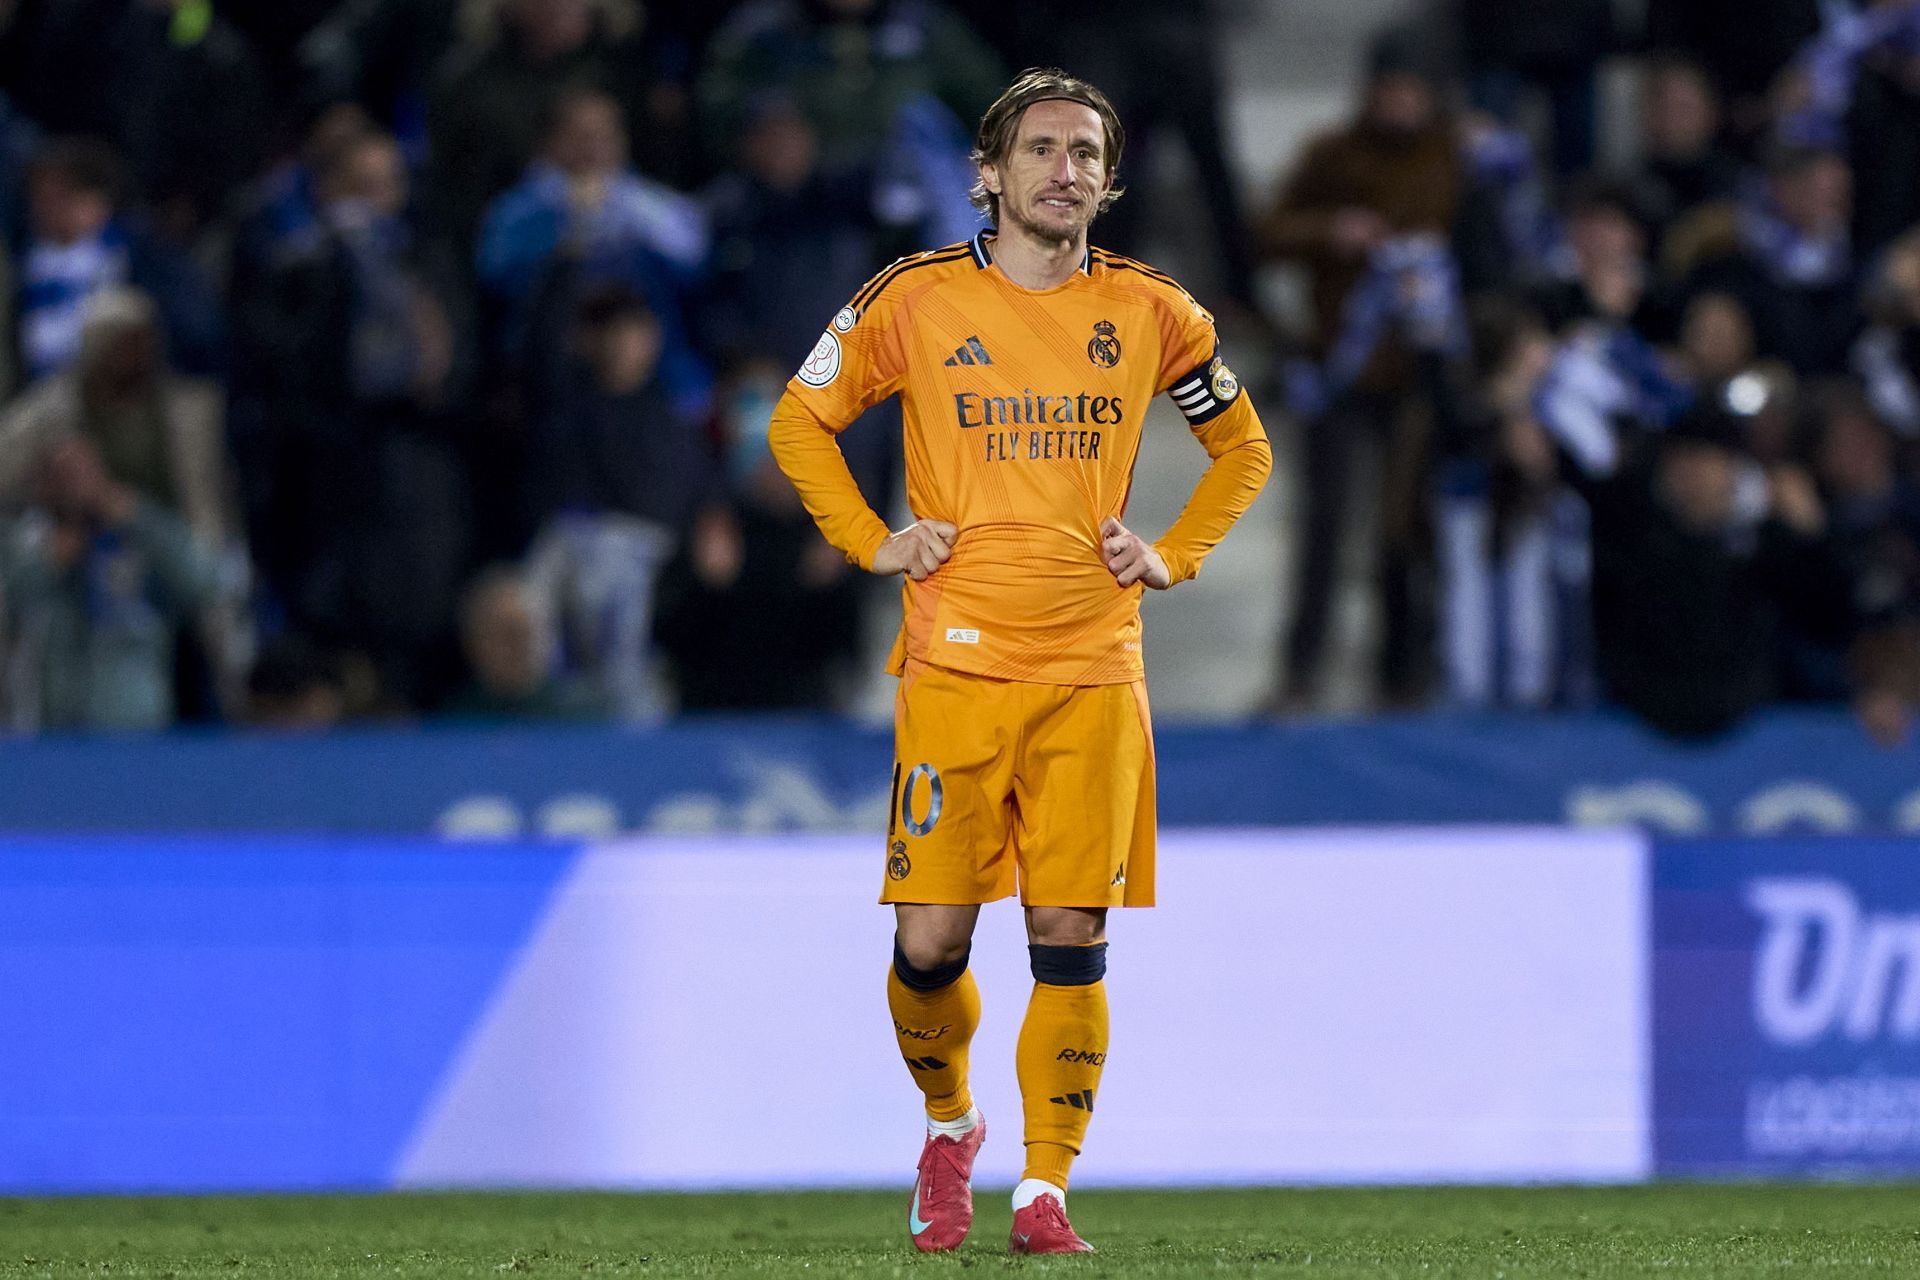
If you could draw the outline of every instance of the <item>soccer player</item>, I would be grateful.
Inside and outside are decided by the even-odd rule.
[[[1156,796],[1138,610],[1143,591],[1184,583],[1259,493],[1272,462],[1260,421],[1219,353],[1211,316],[1163,272],[1088,246],[1089,225],[1112,200],[1124,136],[1113,106],[1097,88],[1055,69],[1025,71],[987,112],[977,132],[975,201],[992,224],[970,241],[904,258],[879,273],[837,314],[788,387],[769,428],[772,449],[828,540],[855,564],[878,575],[903,574],[904,623],[887,666],[899,678],[892,794],[881,901],[895,905],[897,931],[887,993],[898,1047],[925,1099],[928,1131],[908,1218],[913,1244],[927,1253],[959,1247],[972,1223],[971,1169],[987,1129],[968,1091],[968,1051],[981,1006],[967,960],[980,905],[1020,892],[1035,983],[1015,1055],[1025,1117],[1026,1171],[1014,1194],[1013,1253],[1090,1252],[1064,1212],[1069,1168],[1082,1146],[1108,1051],[1105,918],[1109,907],[1153,905]],[[1212,460],[1181,517],[1157,543],[1121,523],[1149,400],[1168,392]],[[835,439],[866,407],[897,393],[904,400],[906,485],[914,522],[893,532],[859,493]]]

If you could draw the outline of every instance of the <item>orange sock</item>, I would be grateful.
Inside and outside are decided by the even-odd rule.
[[[1037,979],[1017,1045],[1017,1074],[1023,1098],[1027,1158],[1023,1178],[1038,1178],[1065,1189],[1072,1161],[1082,1149],[1109,1043],[1109,1013],[1103,978],[1105,943],[1086,947],[1031,947]]]
[[[899,1047],[917,1085],[926,1096],[927,1115],[932,1119],[946,1121],[962,1119],[973,1106],[968,1081],[969,1047],[981,1015],[978,989],[964,959],[935,971],[913,971],[896,948],[896,961],[888,976],[888,1002]]]

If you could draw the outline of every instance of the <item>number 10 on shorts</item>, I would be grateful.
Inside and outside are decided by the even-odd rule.
[[[901,766],[895,763],[897,806],[894,816],[910,835],[921,837],[932,831],[940,816],[943,803],[943,785],[938,771],[929,763],[917,764],[907,771],[903,783],[898,782]]]

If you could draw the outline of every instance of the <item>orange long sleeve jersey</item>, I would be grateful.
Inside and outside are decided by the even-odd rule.
[[[1069,281],[1043,292],[1018,287],[994,265],[989,231],[974,240],[902,259],[875,277],[836,316],[789,385],[771,421],[771,448],[829,542],[865,569],[890,531],[857,489],[834,437],[869,406],[895,393],[903,396],[907,498],[916,518],[947,520],[959,529],[950,560],[925,580],[903,586],[904,624],[888,665],[897,673],[907,658],[994,678],[1063,685],[1127,683],[1143,676],[1139,584],[1122,589],[1102,562],[1100,524],[1125,511],[1148,402],[1168,392],[1213,460],[1181,517],[1156,545],[1177,583],[1195,575],[1205,557],[1256,497],[1271,470],[1271,449],[1260,420],[1219,353],[1212,317],[1168,276],[1130,259],[1092,249]]]

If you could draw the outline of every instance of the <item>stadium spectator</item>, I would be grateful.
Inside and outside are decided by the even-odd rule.
[[[93,442],[78,435],[66,437],[42,453],[36,471],[34,509],[10,531],[0,563],[11,633],[7,699],[16,727],[29,729],[128,730],[165,728],[175,720],[175,638],[181,627],[215,601],[217,570],[213,553],[179,516],[113,479]]]
[[[1725,293],[1702,292],[1689,300],[1680,321],[1678,358],[1683,376],[1697,385],[1723,383],[1751,367],[1756,353],[1752,321],[1739,299]]]
[[[497,566],[482,572],[467,590],[461,610],[461,640],[472,680],[443,707],[446,718],[491,721],[569,720],[591,719],[604,714],[604,708],[589,692],[557,674],[552,620],[542,607],[537,593],[517,568]]]
[[[797,363],[814,344],[825,321],[871,275],[872,262],[898,256],[881,250],[890,232],[905,251],[899,228],[883,222],[876,207],[874,166],[856,163],[829,169],[822,161],[819,133],[790,95],[768,92],[755,99],[746,113],[737,167],[717,179],[704,194],[712,226],[712,266],[702,305],[703,337],[722,364],[759,356]]]
[[[1649,0],[1646,7],[1644,35],[1647,48],[1676,51],[1702,66],[1729,98],[1729,122],[1737,137],[1748,140],[1758,137],[1768,120],[1767,97],[1779,73],[1798,49],[1821,29],[1822,0]]]
[[[329,11],[297,46],[296,82],[300,87],[300,107],[309,112],[350,103],[375,119],[387,122],[415,164],[429,157],[427,130],[427,99],[435,73],[457,41],[462,0],[350,0],[325,4]]]
[[[1895,438],[1857,388],[1843,381],[1827,389],[1814,408],[1818,433],[1814,450],[1815,471],[1829,516],[1838,559],[1846,568],[1853,594],[1852,611],[1867,631],[1920,621],[1920,485],[1900,468]],[[1844,673],[1837,668],[1827,673],[1831,682],[1823,692],[1832,697],[1844,693]]]
[[[165,365],[163,336],[154,302],[138,290],[114,287],[92,295],[86,306],[80,354],[71,368],[36,385],[0,415],[0,510],[27,498],[34,472],[49,451],[67,438],[83,437],[97,450],[114,482],[128,486],[141,499],[183,516],[203,547],[219,558],[219,592],[178,636],[179,711],[184,719],[213,719],[237,703],[238,661],[245,644],[244,597],[247,575],[224,436],[224,399],[217,383],[176,374]]]
[[[117,286],[93,294],[85,305],[78,357],[66,371],[43,380],[0,414],[0,508],[24,502],[46,453],[68,437],[83,437],[94,446],[113,480],[147,501],[181,514],[206,546],[220,547],[237,533],[232,506],[232,481],[225,453],[221,395],[217,384],[175,375],[163,362],[164,341],[154,301],[139,291]]]
[[[249,297],[291,239],[310,234],[320,221],[318,185],[345,150],[376,129],[365,111],[355,104],[342,102],[323,111],[308,124],[298,152],[272,167],[238,193],[233,206],[233,239],[226,292],[230,301]]]
[[[1848,618],[1847,586],[1826,536],[1826,516],[1812,480],[1802,471],[1784,466],[1767,475],[1744,453],[1744,426],[1721,395],[1713,395],[1659,436],[1627,455],[1619,470],[1597,479],[1578,466],[1564,470],[1589,502],[1593,523],[1593,606],[1597,660],[1605,696],[1662,732],[1685,739],[1719,735],[1783,692],[1783,635],[1796,627],[1820,639],[1844,633]]]
[[[430,695],[452,640],[451,626],[472,534],[462,426],[473,365],[468,319],[453,266],[413,236],[404,218],[410,190],[398,146],[385,135],[365,135],[343,150],[319,184],[319,219],[311,229],[288,240],[255,295],[242,300],[243,380],[249,398],[236,424],[252,433],[235,439],[250,533],[264,581],[291,622],[323,642],[370,653],[388,687],[408,699]]]
[[[16,270],[19,339],[26,380],[33,381],[61,370],[77,356],[86,300],[99,289],[129,283],[150,293],[160,308],[172,362],[182,371],[201,376],[217,375],[223,367],[224,320],[216,298],[192,261],[153,237],[137,221],[117,213],[122,179],[118,160],[109,146],[88,139],[63,139],[48,143],[33,160],[28,177],[29,231]]]
[[[1803,376],[1839,373],[1846,369],[1851,345],[1861,329],[1855,260],[1850,240],[1851,168],[1838,152],[1782,147],[1769,158],[1765,184],[1749,193],[1738,213],[1737,249],[1697,266],[1687,287],[1690,294],[1706,290],[1728,294],[1739,300],[1753,321],[1760,355],[1781,359]]]
[[[913,229],[887,221],[876,207],[874,171],[869,165],[830,170],[821,164],[817,132],[787,95],[769,92],[754,103],[737,170],[718,179],[706,193],[713,229],[712,265],[701,306],[705,344],[724,368],[759,362],[795,367],[816,341],[825,322],[871,276],[873,266],[913,247],[902,236]],[[859,426],[841,435],[840,444],[863,493],[892,493],[900,455],[899,406],[891,400],[873,408]]]
[[[1613,3],[1609,0],[1459,0],[1456,14],[1474,104],[1507,122],[1515,121],[1529,93],[1544,103],[1550,123],[1548,151],[1554,171],[1563,175],[1589,170],[1594,160],[1596,117],[1595,73],[1601,59],[1613,51],[1617,43]]]
[[[680,710],[829,709],[838,704],[838,682],[859,651],[859,582],[843,557],[820,536],[794,489],[772,459],[766,432],[786,378],[785,368],[763,365],[738,370],[724,399],[730,497],[699,514],[684,548],[662,578],[656,635],[671,663]]]
[[[1648,255],[1648,238],[1640,211],[1626,187],[1594,180],[1575,183],[1565,202],[1564,225],[1567,261],[1558,278],[1538,288],[1534,301],[1552,329],[1558,332],[1577,322],[1588,321],[1624,326],[1647,338],[1665,337],[1672,328],[1672,305],[1662,297]]]
[[[660,715],[661,703],[651,652],[654,589],[661,566],[674,553],[696,506],[703,502],[718,481],[701,425],[675,410],[655,376],[663,338],[658,320],[638,296],[617,287],[592,293],[582,304],[574,325],[575,350],[553,399],[532,432],[525,484],[535,538],[526,573],[559,623],[564,670],[592,688],[625,719],[643,720]]]
[[[1901,20],[1890,39],[1863,55],[1848,107],[1845,142],[1850,156],[1861,162],[1854,165],[1854,235],[1856,250],[1863,261],[1871,258],[1920,219],[1920,9],[1903,0]]]
[[[975,120],[1004,84],[1004,70],[995,54],[961,17],[936,0],[752,0],[735,11],[712,39],[697,86],[700,114],[708,139],[731,159],[758,95],[774,89],[790,96],[819,131],[824,161],[832,168],[877,164],[908,109],[917,103],[936,102],[953,123]],[[966,150],[965,128],[960,127],[962,159]]]
[[[1636,211],[1647,221],[1655,259],[1662,260],[1666,232],[1684,214],[1706,204],[1732,200],[1738,195],[1743,171],[1739,160],[1721,144],[1722,106],[1714,86],[1702,68],[1681,58],[1669,56],[1652,60],[1643,73],[1638,120],[1637,163],[1624,181]]]
[[[1537,314],[1502,300],[1481,301],[1474,315],[1474,386],[1465,394],[1436,395],[1443,460],[1437,478],[1435,529],[1441,598],[1440,636],[1447,701],[1455,706],[1545,708],[1575,699],[1573,663],[1583,650],[1568,633],[1585,623],[1581,602],[1563,579],[1564,507],[1553,443],[1536,417],[1533,394],[1554,356],[1553,338]]]
[[[541,378],[564,344],[565,318],[589,288],[609,283],[623,283],[646,297],[663,329],[661,378],[678,405],[689,412],[702,407],[711,388],[711,372],[693,344],[684,312],[706,259],[708,232],[703,209],[692,199],[634,172],[628,165],[627,134],[616,102],[606,93],[585,89],[562,94],[554,103],[541,154],[518,185],[501,196],[488,211],[477,252],[479,277],[502,316],[495,344],[511,365]]]
[[[554,398],[534,430],[526,487],[536,529],[566,513],[621,514],[674,531],[683,525],[708,484],[707,463],[699,426],[675,412],[656,378],[662,342],[661,324],[642,298],[616,285],[591,293],[577,310],[573,356]]]
[[[1421,50],[1396,35],[1375,46],[1360,110],[1354,121],[1311,140],[1261,227],[1269,256],[1303,266],[1311,274],[1316,389],[1293,394],[1293,409],[1306,418],[1303,555],[1294,623],[1286,643],[1287,703],[1309,698],[1319,676],[1347,507],[1350,473],[1370,446],[1381,457],[1375,512],[1383,522],[1377,585],[1385,598],[1381,682],[1391,702],[1417,702],[1425,687],[1428,658],[1418,602],[1425,550],[1420,511],[1426,466],[1412,365],[1405,344],[1384,328],[1389,302],[1398,292],[1394,255],[1448,239],[1461,210],[1466,174],[1460,142],[1442,107],[1435,74]]]
[[[1898,239],[1885,254],[1864,298],[1870,323],[1850,354],[1853,373],[1863,380],[1875,411],[1906,442],[1920,441],[1920,229]]]
[[[471,246],[489,202],[521,178],[543,140],[557,100],[569,91],[595,87],[611,94],[627,109],[628,123],[645,138],[682,127],[649,108],[659,96],[647,91],[662,79],[658,58],[633,36],[641,15],[635,0],[473,0],[461,10],[462,41],[447,54],[427,99],[426,132],[432,143],[426,182],[428,227],[447,244]]]

